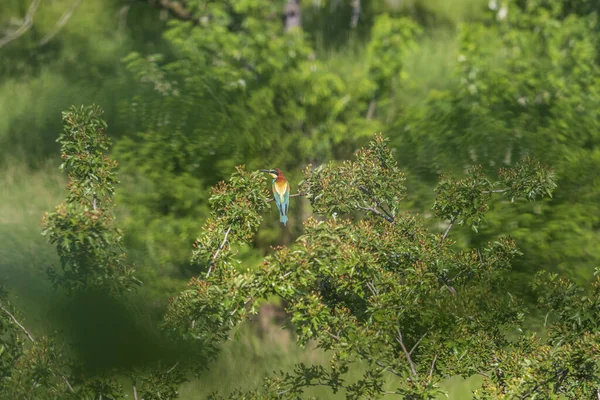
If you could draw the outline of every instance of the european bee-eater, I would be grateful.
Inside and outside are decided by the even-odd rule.
[[[272,184],[272,188],[274,197],[278,210],[280,214],[280,220],[285,227],[288,219],[287,215],[288,213],[289,204],[290,186],[280,169],[276,168],[271,170],[261,170],[261,172],[265,172],[270,174],[273,178]]]

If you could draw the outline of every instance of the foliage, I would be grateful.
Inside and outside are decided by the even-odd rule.
[[[327,386],[335,393],[342,390],[348,398],[376,398],[392,393],[408,398],[433,398],[440,393],[439,380],[456,375],[469,376],[477,373],[487,377],[484,388],[511,387],[511,393],[545,394],[542,381],[556,383],[557,392],[574,399],[595,391],[596,364],[582,363],[579,370],[559,366],[579,361],[582,354],[592,361],[597,350],[596,324],[589,325],[576,314],[581,313],[590,321],[595,321],[597,299],[589,300],[574,291],[542,291],[550,297],[540,298],[540,304],[547,304],[566,319],[578,323],[577,344],[572,347],[564,341],[560,319],[550,325],[559,335],[550,334],[546,342],[533,339],[521,326],[527,309],[510,293],[511,283],[507,274],[515,257],[521,254],[511,239],[503,238],[489,244],[484,248],[455,252],[447,237],[429,232],[421,219],[404,213],[396,213],[403,189],[401,175],[385,140],[377,135],[370,146],[357,152],[355,162],[332,163],[314,170],[306,168],[303,191],[324,220],[309,219],[305,224],[305,232],[292,246],[279,248],[254,271],[237,272],[229,239],[254,234],[253,225],[230,223],[239,220],[235,210],[245,206],[249,219],[264,207],[267,197],[259,191],[248,197],[249,184],[256,175],[239,170],[229,183],[217,185],[213,207],[221,222],[208,221],[202,238],[201,259],[212,261],[205,279],[192,279],[190,289],[174,300],[165,318],[171,332],[185,340],[196,340],[216,350],[229,329],[255,310],[257,302],[275,295],[283,300],[301,346],[313,341],[330,355],[329,367],[299,364],[293,372],[283,372],[266,380],[263,388],[257,391],[232,393],[229,398],[297,398],[310,386]],[[479,172],[471,178],[475,183],[467,185],[461,180],[445,179],[439,187],[436,205],[444,219],[483,212],[492,192],[532,200],[537,195],[551,195],[555,186],[552,172],[531,160],[524,160],[516,169],[502,171],[498,182],[492,182]],[[347,381],[346,374],[358,362],[367,362],[368,367],[358,382]],[[552,368],[544,368],[522,359],[526,351],[543,364],[546,356]],[[383,390],[385,375],[395,376],[396,389],[390,393]],[[451,193],[460,193],[463,199],[480,199],[481,204],[461,200]],[[536,285],[553,283],[541,277]],[[212,259],[206,249],[209,245],[214,246]],[[522,379],[523,368],[529,364],[531,368]],[[497,371],[494,378],[486,372],[491,369]],[[582,378],[586,385],[572,386]],[[553,354],[551,347],[566,351]],[[495,392],[482,390],[482,394],[490,396]],[[502,398],[502,388],[495,398]]]
[[[589,171],[598,168],[598,103],[600,99],[600,72],[598,68],[597,13],[574,13],[586,7],[585,1],[562,2],[558,1],[510,2],[491,2],[487,16],[480,21],[461,25],[458,60],[453,82],[447,90],[431,92],[426,104],[410,110],[398,120],[394,143],[403,152],[398,152],[400,162],[419,177],[431,182],[439,172],[453,170],[462,175],[470,163],[481,163],[486,174],[500,167],[514,168],[523,157],[534,157],[544,163],[552,163],[561,182],[552,203],[542,202],[534,208],[522,203],[515,206],[502,199],[496,201],[496,211],[487,214],[488,224],[478,237],[463,231],[469,245],[477,246],[510,231],[520,243],[526,257],[515,263],[516,270],[530,275],[546,267],[569,274],[572,278],[588,277],[600,259],[592,244],[597,241],[598,213],[596,198],[598,194],[598,183],[587,178]],[[573,245],[575,236],[581,245]],[[589,249],[582,253],[581,247]]]
[[[380,129],[380,121],[368,110],[378,90],[382,99],[395,75],[404,71],[402,57],[415,47],[416,24],[406,19],[381,17],[373,28],[373,40],[369,46],[368,71],[345,74],[319,58],[308,32],[298,30],[284,32],[282,24],[273,16],[283,7],[282,3],[261,0],[245,2],[189,2],[188,8],[201,20],[201,24],[173,21],[165,35],[177,57],[172,61],[160,55],[130,54],[125,60],[130,71],[148,87],[124,109],[124,117],[131,121],[131,131],[137,133],[117,143],[116,153],[126,173],[148,184],[149,190],[125,200],[133,213],[132,221],[144,221],[130,226],[139,243],[154,242],[158,256],[164,264],[187,265],[186,248],[181,248],[174,254],[171,241],[161,237],[157,230],[172,232],[186,242],[191,242],[196,219],[208,217],[208,200],[198,188],[207,189],[225,177],[225,173],[240,163],[251,169],[279,167],[293,180],[297,176],[293,171],[310,163],[318,164],[330,159],[343,159],[366,140],[366,132]]]
[[[69,292],[98,289],[119,293],[130,290],[141,284],[133,275],[134,270],[126,264],[120,230],[114,226],[114,219],[110,209],[115,186],[117,182],[115,172],[116,162],[103,153],[108,150],[109,141],[104,131],[106,124],[100,117],[102,111],[97,107],[73,107],[69,112],[62,114],[65,125],[64,130],[58,140],[61,144],[62,169],[69,173],[68,194],[65,202],[58,206],[55,212],[45,214],[43,222],[44,235],[48,236],[49,242],[56,245],[61,262],[61,269],[53,266],[47,270],[53,284],[64,288]]]

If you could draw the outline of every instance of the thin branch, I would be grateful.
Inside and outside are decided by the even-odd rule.
[[[491,379],[490,375],[486,373],[479,371],[477,371],[476,374],[480,375],[489,379]]]
[[[84,0],[74,0],[71,4],[67,9],[61,16],[51,31],[45,35],[43,39],[39,43],[40,46],[44,46],[46,44],[63,28],[71,17],[74,12]]]
[[[132,384],[133,398],[134,400],[138,400],[137,393],[136,384],[134,379],[134,382]]]
[[[17,39],[27,32],[31,28],[33,24],[34,16],[40,3],[40,0],[33,0],[30,5],[21,25],[21,26],[14,31],[6,35],[4,38],[0,39],[0,48]]]
[[[392,216],[390,212],[386,210],[383,206],[379,204],[380,205],[378,205],[381,210],[391,219],[394,220],[394,216]]]
[[[303,193],[295,193],[297,194],[292,194],[289,196],[290,198],[293,197],[305,196],[307,194]],[[269,202],[271,202],[275,200],[272,198],[270,198],[266,200],[267,204]]]
[[[436,353],[432,362],[429,374],[429,378],[431,379],[432,378],[435,365],[435,364],[437,360],[437,355]]]
[[[32,343],[36,343],[33,337],[25,327],[20,323],[19,322],[14,315],[7,310],[1,303],[0,305],[0,309],[6,313],[13,321],[26,335]],[[70,391],[70,392],[74,393],[74,389],[73,388],[67,379],[64,375],[57,371],[57,373],[63,380],[67,386]]]
[[[411,349],[409,352],[409,355],[413,355],[412,354],[417,347],[421,342],[424,337],[426,336],[429,331],[426,331],[421,337],[415,344]]]
[[[438,245],[438,249],[440,247],[443,242],[447,237],[452,227],[456,220],[456,217],[455,217],[451,219],[450,223],[447,228],[442,237]]]
[[[220,252],[224,247],[227,241],[228,236],[232,228],[232,225],[230,225],[226,232],[223,240],[221,244],[216,251],[211,260],[209,269],[206,275],[206,278],[208,278],[211,272],[214,265],[214,263]]]
[[[59,372],[58,374],[63,380],[67,386],[71,393],[74,393],[74,389],[73,388],[69,382],[64,375],[63,375]]]
[[[410,354],[407,350],[403,342],[403,340],[401,332],[399,328],[397,328],[397,334],[398,334],[396,338],[402,349],[410,366],[411,370],[412,373],[414,377],[417,377],[417,374],[415,366],[411,358]]]
[[[483,191],[484,194],[502,193],[506,192],[509,189],[497,189],[495,190]]]
[[[23,325],[21,325],[14,315],[7,310],[4,306],[0,304],[0,309],[2,309],[13,321],[27,336],[29,338],[31,342],[35,342],[34,338],[32,336]]]
[[[396,371],[391,367],[376,359],[374,359],[365,354],[364,353],[357,350],[357,353],[368,360],[373,362],[380,367],[400,377],[404,376],[400,372]]]
[[[377,289],[372,282],[367,282],[366,285],[369,289],[373,295],[374,296],[378,296],[379,294],[378,290]]]
[[[166,371],[166,374],[169,374],[178,366],[179,362],[178,360],[170,369]]]
[[[358,206],[358,208],[363,210],[372,212],[377,215],[383,218],[390,223],[394,223],[394,219],[386,215],[375,208],[373,207],[368,207]]]

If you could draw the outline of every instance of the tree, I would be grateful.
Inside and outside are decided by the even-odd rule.
[[[293,373],[282,373],[267,380],[262,390],[231,394],[230,398],[297,398],[308,386],[329,386],[333,392],[344,391],[347,398],[378,398],[388,393],[412,399],[429,399],[440,393],[439,380],[455,375],[484,375],[485,383],[478,398],[523,398],[561,393],[572,399],[594,395],[599,388],[597,380],[598,328],[596,323],[598,291],[591,297],[580,296],[569,282],[539,278],[533,285],[541,291],[540,304],[550,302],[552,311],[557,314],[548,340],[542,341],[522,331],[526,307],[510,293],[511,285],[508,274],[513,259],[520,254],[513,239],[503,237],[481,249],[455,252],[448,231],[456,223],[479,227],[493,194],[530,200],[551,194],[555,187],[553,171],[527,158],[514,169],[501,171],[498,181],[490,181],[479,168],[473,168],[466,179],[443,178],[438,186],[434,211],[439,218],[450,221],[445,234],[435,234],[426,229],[422,219],[399,211],[399,204],[404,196],[403,177],[384,138],[378,135],[368,147],[357,151],[356,160],[306,169],[300,192],[307,196],[319,218],[306,220],[304,234],[291,246],[276,249],[256,270],[239,270],[234,249],[250,243],[257,230],[268,198],[262,175],[239,168],[228,183],[217,184],[211,197],[212,215],[196,243],[192,258],[207,271],[205,277],[191,280],[188,289],[172,301],[165,317],[165,330],[185,341],[200,341],[205,348],[217,349],[229,330],[255,310],[258,302],[273,295],[283,299],[301,346],[312,340],[330,353],[330,366],[298,365]],[[361,380],[349,383],[345,377],[351,367],[361,362],[367,367]],[[394,391],[383,390],[386,376],[394,376]]]
[[[511,291],[510,269],[512,261],[521,254],[512,239],[506,236],[479,248],[456,251],[450,232],[453,226],[463,224],[478,230],[494,196],[504,196],[516,202],[552,195],[556,185],[554,171],[532,159],[524,159],[513,169],[502,169],[497,180],[488,179],[480,167],[472,167],[465,178],[442,177],[436,189],[435,216],[448,224],[443,234],[428,230],[422,218],[402,211],[400,205],[405,196],[404,177],[384,137],[376,134],[370,145],[357,151],[354,160],[306,167],[299,194],[309,199],[316,215],[305,222],[305,233],[293,244],[276,248],[256,269],[248,269],[236,258],[237,250],[252,243],[271,201],[264,174],[240,166],[227,182],[219,182],[210,196],[211,214],[195,244],[191,259],[204,273],[189,282],[188,289],[170,301],[162,326],[164,333],[189,350],[173,367],[145,366],[86,378],[50,338],[34,339],[4,295],[0,300],[0,386],[6,398],[123,399],[126,392],[116,378],[131,373],[133,398],[174,399],[187,371],[198,373],[209,366],[233,328],[255,312],[260,303],[275,296],[283,300],[301,346],[311,341],[329,352],[329,366],[298,364],[293,371],[278,373],[267,379],[261,389],[231,393],[228,398],[297,398],[310,386],[325,386],[350,398],[377,398],[393,394],[408,399],[432,399],[441,392],[439,381],[455,375],[482,374],[485,383],[475,394],[478,399],[553,398],[561,394],[572,400],[600,396],[600,323],[600,277],[587,292],[555,274],[540,274],[530,284],[539,297],[539,310],[546,313],[547,338],[541,340],[522,325],[529,311]],[[112,186],[111,161],[101,154],[107,144],[98,107],[81,107],[64,114],[65,131],[61,136],[66,168],[73,172],[68,211],[72,221],[85,220],[106,209]],[[109,241],[98,243],[98,236],[110,237],[114,230],[82,229],[67,224],[65,229],[58,229],[62,216],[54,216],[47,222],[66,266],[78,266],[68,275],[50,275],[69,291],[87,288],[117,295],[131,284],[128,274],[106,272],[114,253]],[[358,381],[349,381],[347,373],[358,365],[364,372]],[[73,246],[63,244],[75,231],[82,235]]]
[[[597,14],[583,11],[590,5],[585,1],[550,1],[528,1],[490,2],[490,8],[482,21],[464,24],[460,31],[459,52],[454,81],[448,90],[431,92],[426,105],[409,110],[397,120],[392,135],[402,165],[419,177],[418,181],[434,185],[440,171],[453,171],[462,175],[469,164],[480,163],[487,174],[501,167],[513,168],[522,157],[530,156],[554,165],[560,180],[559,188],[552,202],[543,201],[533,208],[512,204],[504,199],[496,201],[495,210],[487,215],[487,225],[481,233],[475,234],[465,230],[462,234],[466,246],[478,246],[509,231],[525,251],[525,257],[515,261],[515,271],[524,277],[546,268],[563,273],[580,282],[588,280],[600,258],[597,248],[599,219],[597,178],[589,178],[588,172],[599,168],[598,118],[600,70],[598,66]]]

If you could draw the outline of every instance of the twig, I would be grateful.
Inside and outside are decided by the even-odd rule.
[[[509,189],[497,189],[495,190],[483,191],[484,194],[502,193],[506,192]]]
[[[416,348],[420,343],[425,336],[426,336],[429,331],[426,331],[421,337],[415,344],[411,349],[409,352],[409,355],[413,355],[412,354]]]
[[[434,369],[437,358],[437,354],[436,353],[432,362],[429,374],[429,378],[431,379],[433,374]]]
[[[411,369],[411,371],[414,377],[417,377],[417,373],[413,362],[410,354],[407,350],[403,342],[402,335],[399,328],[397,328],[397,332],[398,334],[396,338],[402,349],[406,357]]]
[[[394,220],[394,216],[392,216],[390,212],[385,209],[382,205],[379,205],[379,207],[390,219]]]
[[[358,206],[358,208],[363,210],[372,212],[377,215],[383,218],[390,223],[394,223],[394,219],[386,215],[375,208],[373,207],[368,207]]]
[[[67,9],[61,16],[51,31],[47,33],[44,37],[39,43],[40,46],[44,46],[46,44],[61,30],[71,17],[74,12],[84,0],[74,0],[71,4]]]
[[[475,372],[479,375],[486,377],[486,378],[491,379],[489,374],[479,371]]]
[[[14,315],[7,310],[1,303],[0,305],[0,309],[6,313],[14,322],[26,335],[32,343],[36,343],[33,337],[23,325],[19,323],[19,322]],[[57,373],[63,380],[67,386],[70,391],[70,392],[74,393],[74,389],[73,388],[69,382],[66,377],[59,372],[57,370]]]
[[[178,360],[170,369],[166,371],[166,374],[169,374],[178,366],[179,362]]]
[[[34,16],[40,3],[40,0],[33,0],[30,5],[21,25],[19,28],[4,37],[5,38],[0,39],[0,48],[15,40],[21,36],[25,33],[31,28],[33,24]]]
[[[132,382],[133,398],[134,400],[138,400],[136,386],[135,379],[133,383]]]
[[[375,362],[375,364],[384,369],[396,375],[401,377],[402,375],[400,372],[396,371],[391,367],[390,366],[383,363],[378,360],[371,357],[357,350],[357,353],[368,360],[371,361]]]
[[[297,194],[292,194],[289,196],[290,198],[293,197],[304,196],[307,194],[303,193],[295,193]],[[266,200],[267,204],[269,202],[271,202],[275,200],[272,198],[270,198]]]
[[[210,266],[208,271],[206,275],[206,278],[208,278],[211,272],[214,265],[214,262],[220,252],[224,247],[226,243],[227,239],[228,236],[232,228],[231,224],[225,234],[224,238],[221,244],[216,251],[211,260]]]
[[[443,242],[447,237],[449,232],[453,226],[453,225],[455,222],[457,217],[455,217],[451,219],[450,223],[447,228],[442,237],[438,245],[438,249],[440,247]]]
[[[378,291],[372,282],[367,282],[366,285],[369,289],[373,295],[374,296],[378,296],[379,292]]]
[[[2,309],[15,323],[15,324],[19,326],[21,330],[25,333],[30,340],[31,342],[35,342],[34,338],[32,336],[26,329],[23,325],[21,325],[14,315],[7,310],[4,306],[0,304],[0,309]]]

